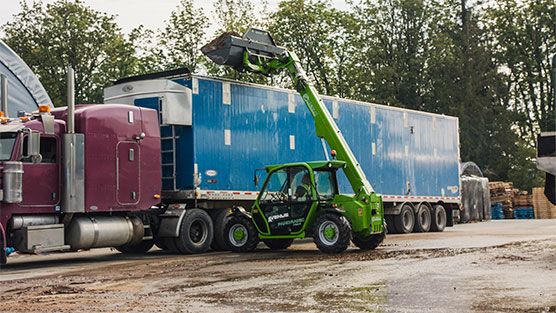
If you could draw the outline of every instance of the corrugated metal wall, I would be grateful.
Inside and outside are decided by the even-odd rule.
[[[178,157],[178,189],[191,189],[193,185],[193,172],[191,161],[198,164],[198,170],[201,175],[201,188],[208,190],[258,190],[253,181],[254,171],[269,164],[324,159],[322,146],[315,134],[312,119],[301,98],[291,91],[226,82],[200,77],[190,80],[177,80],[193,89],[193,128],[186,127],[192,136],[181,136]],[[458,124],[456,118],[361,103],[339,99],[326,98],[325,102],[376,190],[386,195],[459,196],[459,177]],[[340,183],[343,192],[352,192],[346,179],[342,176]],[[190,155],[193,140],[193,161]]]

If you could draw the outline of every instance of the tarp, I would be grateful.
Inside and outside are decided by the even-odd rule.
[[[18,111],[23,111],[30,112],[36,110],[39,105],[48,105],[53,106],[51,100],[43,86],[37,77],[22,59],[4,42],[0,39],[0,73],[6,76],[9,80],[8,89],[8,100],[9,116],[13,117],[16,116]]]

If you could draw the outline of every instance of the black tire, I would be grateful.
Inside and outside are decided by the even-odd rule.
[[[387,229],[387,233],[389,234],[393,234],[397,233],[396,229],[394,225],[394,219],[392,215],[386,215],[384,216],[385,220]]]
[[[379,234],[375,234],[365,237],[354,235],[352,240],[353,244],[362,250],[372,250],[379,246],[382,243],[386,236],[385,232],[383,232]]]
[[[405,203],[402,207],[399,215],[395,215],[393,219],[394,219],[394,226],[396,230],[396,233],[403,233],[403,234],[412,232],[415,224],[415,216],[413,210],[411,206]]]
[[[293,239],[264,239],[263,241],[266,246],[272,250],[283,250],[289,248],[293,242]]]
[[[3,245],[2,241],[0,239],[0,265],[6,264],[7,262],[7,254]],[[1,237],[1,233],[0,235]]]
[[[313,240],[320,251],[326,253],[340,253],[346,250],[350,243],[352,235],[351,226],[347,219],[342,215],[334,213],[324,213],[317,218],[314,225],[314,231]]]
[[[430,230],[431,224],[431,209],[425,204],[421,204],[417,210],[415,214],[415,222],[414,231],[417,232],[427,232]]]
[[[250,252],[255,250],[259,242],[258,233],[251,219],[242,214],[232,214],[226,223],[224,229],[224,238],[226,246],[230,251],[237,252]]]
[[[205,252],[209,249],[213,239],[213,225],[209,215],[204,210],[198,209],[187,210],[180,227],[179,237],[173,239],[177,252],[184,254],[192,254]]]
[[[119,247],[115,247],[116,250],[122,253],[129,254],[144,254],[148,252],[154,245],[154,240],[144,240],[146,241],[141,241],[140,243],[133,245],[124,245]]]
[[[445,229],[447,221],[447,215],[445,209],[442,205],[437,205],[433,207],[433,212],[431,218],[431,224],[430,231],[435,232],[441,232]]]
[[[229,218],[230,212],[231,211],[227,209],[223,209],[218,211],[217,213],[213,215],[214,235],[212,243],[211,248],[216,251],[220,251],[227,250],[226,242],[224,239],[224,228],[226,223]]]

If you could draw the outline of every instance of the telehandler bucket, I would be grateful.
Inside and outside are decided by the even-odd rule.
[[[248,52],[248,57],[252,62],[256,57],[270,59],[277,58],[285,52],[285,49],[277,46],[271,36],[267,31],[250,28],[241,38],[239,34],[232,32],[228,32],[224,33],[201,48],[202,53],[218,65],[224,65],[232,67],[239,71],[245,71],[244,64],[244,54]]]

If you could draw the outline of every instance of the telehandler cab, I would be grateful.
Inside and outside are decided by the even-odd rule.
[[[276,45],[269,32],[251,28],[242,37],[234,33],[224,33],[202,48],[202,52],[214,62],[220,65],[231,66],[237,70],[269,75],[273,75],[285,71],[290,75],[295,88],[301,95],[314,120],[317,136],[321,138],[326,160],[273,165],[266,167],[267,176],[257,199],[249,212],[235,209],[224,228],[224,238],[230,250],[243,252],[254,250],[261,239],[270,249],[287,249],[295,238],[313,237],[314,242],[321,251],[327,253],[338,253],[346,250],[351,240],[359,249],[368,250],[376,248],[385,238],[384,211],[381,196],[375,193],[346,141],[315,88],[311,85],[297,57],[294,53]],[[336,173],[338,169],[343,169],[354,191],[354,195],[339,194]],[[333,160],[329,160],[325,140],[330,148]]]

